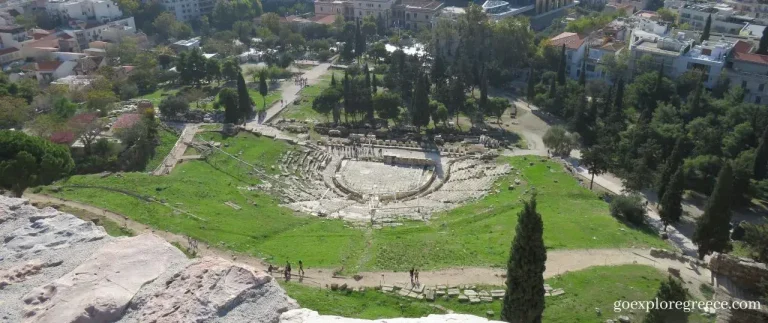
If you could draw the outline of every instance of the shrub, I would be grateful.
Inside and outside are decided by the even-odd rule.
[[[635,193],[631,195],[622,195],[614,197],[610,204],[610,211],[612,216],[623,221],[639,226],[644,224],[647,213],[641,197]]]
[[[317,58],[320,62],[324,62],[328,60],[331,56],[331,52],[328,50],[322,50],[317,53]]]

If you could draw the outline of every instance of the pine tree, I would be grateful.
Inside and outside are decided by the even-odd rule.
[[[673,277],[669,276],[667,281],[661,283],[656,295],[660,303],[663,302],[683,302],[687,301],[687,291],[679,281]],[[688,322],[689,313],[687,313],[682,309],[673,309],[651,309],[644,319],[642,323],[683,323]]]
[[[715,187],[709,198],[703,214],[698,220],[696,224],[696,228],[692,241],[698,245],[698,257],[703,260],[705,256],[714,252],[719,252],[730,251],[731,248],[729,236],[729,230],[731,218],[731,214],[730,207],[732,203],[731,198],[733,175],[732,169],[730,163],[725,162],[719,173]]]
[[[526,96],[528,101],[531,102],[534,100],[535,96],[535,82],[534,71],[533,67],[531,67],[529,73],[529,75],[527,87],[527,91]]]
[[[566,65],[566,48],[564,43],[562,46],[560,60],[558,68],[557,77],[558,84],[561,86],[564,86],[566,81],[565,75]]]
[[[554,98],[556,95],[557,90],[556,87],[556,82],[555,78],[552,78],[550,84],[548,95],[550,98]]]
[[[373,74],[371,84],[371,89],[373,94],[376,94],[378,89],[378,82],[376,74]]]
[[[710,14],[707,19],[700,39],[700,43],[704,43],[703,42],[708,40],[710,36],[710,32],[712,20],[711,14]]]
[[[583,87],[585,87],[586,83],[586,59],[583,59],[582,62],[581,71],[579,77],[579,84]]]
[[[667,185],[670,181],[672,176],[682,164],[684,158],[683,145],[683,138],[679,137],[676,141],[673,149],[667,159],[658,182],[657,189],[657,196],[660,202],[664,195]]]
[[[240,119],[244,123],[253,116],[253,107],[251,103],[251,99],[248,93],[246,85],[242,73],[239,72],[237,82],[238,106]]]
[[[753,173],[754,179],[759,181],[765,179],[768,174],[768,164],[768,126],[767,126],[763,133],[762,138],[760,142],[755,155],[754,164],[754,168]]]
[[[768,54],[768,28],[766,28],[765,30],[764,28],[758,47],[757,54],[760,54],[764,55]]]
[[[336,87],[337,85],[337,83],[335,77],[335,73],[333,73],[332,76],[330,83],[331,88],[332,87]]]
[[[682,167],[678,167],[675,173],[672,177],[667,185],[667,189],[661,199],[659,216],[664,224],[665,231],[668,224],[680,222],[679,221],[682,215],[682,201],[684,190],[685,181]]]
[[[533,323],[541,322],[545,301],[544,296],[545,292],[543,274],[546,268],[545,263],[547,258],[543,238],[543,224],[541,216],[536,210],[536,201],[535,196],[529,201],[525,201],[523,207],[518,216],[518,223],[510,251],[510,255],[507,266],[507,276],[506,281],[507,291],[503,300],[501,312],[501,320],[508,322]]]
[[[625,87],[624,82],[623,78],[621,79],[619,79],[619,80],[616,93],[614,107],[614,114],[619,113],[623,113],[623,103],[624,85]]]

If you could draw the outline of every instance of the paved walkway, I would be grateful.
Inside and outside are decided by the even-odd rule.
[[[282,96],[283,104],[277,102],[267,109],[265,119],[260,123],[259,123],[258,119],[249,121],[246,125],[253,127],[256,125],[263,123],[268,123],[274,119],[277,115],[297,98],[302,88],[294,83],[292,80],[287,80],[282,83],[279,90],[282,92]],[[301,77],[307,78],[308,85],[312,85],[318,81],[322,75],[326,73],[331,64],[329,63],[322,63],[305,72]]]
[[[649,249],[577,249],[548,251],[545,278],[551,277],[571,271],[581,270],[595,266],[634,264],[650,265],[664,271],[670,267],[678,269],[689,284],[689,290],[698,291],[698,284],[711,282],[710,272],[705,268],[697,268],[675,260],[655,258],[651,257]],[[505,269],[500,268],[478,267],[456,267],[432,271],[420,271],[420,283],[427,285],[448,285],[469,284],[503,286]],[[410,278],[407,272],[360,272],[361,279],[357,280],[351,277],[335,277],[332,269],[323,269],[311,268],[311,264],[307,264],[306,273],[303,278],[295,277],[295,279],[304,284],[317,287],[324,287],[332,283],[345,284],[351,287],[375,287],[384,284],[393,284],[408,283]],[[134,221],[123,215],[104,209],[83,203],[39,194],[28,193],[23,196],[34,203],[54,204],[63,205],[105,217],[139,234],[151,232],[170,242],[175,242],[185,247],[189,247],[186,236],[164,231],[155,230],[144,224]],[[198,256],[213,256],[231,259],[248,265],[260,270],[266,270],[269,265],[260,258],[212,247],[202,242],[198,242]],[[276,277],[283,277],[279,273]]]
[[[191,142],[198,130],[199,124],[191,123],[185,125],[183,130],[177,141],[172,149],[157,168],[152,172],[156,176],[169,174],[183,156],[189,142]]]

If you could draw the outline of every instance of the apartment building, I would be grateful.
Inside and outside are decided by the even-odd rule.
[[[586,46],[587,42],[585,37],[576,33],[568,32],[564,32],[550,39],[551,46],[560,48],[565,44],[566,58],[566,75],[574,79],[578,78],[581,72],[580,68],[583,60],[585,57]]]
[[[49,0],[45,8],[49,15],[60,19],[65,22],[71,20],[83,20],[81,21],[95,20],[104,23],[118,19],[122,17],[123,13],[113,1],[107,0]]]
[[[203,15],[209,14],[212,12],[215,5],[215,0],[161,0],[163,5],[169,12],[173,13],[178,20],[188,22],[194,20]]]
[[[725,33],[738,36],[747,24],[759,24],[759,21],[752,17],[740,15],[732,6],[725,4],[717,3],[719,4],[709,3],[702,4],[696,3],[686,3],[679,8],[679,24],[687,23],[695,30],[702,31],[710,14],[712,18],[711,32]]]
[[[443,6],[442,2],[431,0],[315,0],[315,14],[324,16],[331,15],[341,15],[347,20],[361,20],[367,16],[382,17],[387,25],[412,30],[418,30],[422,28],[431,28],[433,20]]]
[[[765,88],[768,83],[768,55],[762,55],[751,52],[752,48],[752,44],[740,40],[734,45],[732,54],[730,59],[726,66],[726,72],[732,87],[738,86],[745,89],[745,102],[764,104],[768,103],[768,90]]]
[[[422,28],[431,28],[433,20],[443,6],[443,2],[428,0],[401,0],[393,6],[393,14],[394,24],[399,27],[411,30],[418,30]]]

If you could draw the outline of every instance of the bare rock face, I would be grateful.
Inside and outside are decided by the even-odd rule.
[[[40,273],[45,268],[59,266],[63,261],[52,262],[43,264],[38,260],[36,259],[19,266],[13,267],[7,270],[0,270],[0,289],[15,283],[23,282],[29,277]]]
[[[264,272],[254,272],[251,268],[219,258],[202,258],[194,261],[168,279],[160,289],[149,295],[137,297],[132,307],[136,307],[135,312],[125,315],[139,322],[173,323],[178,322],[207,322],[219,317],[226,316],[229,312],[245,303],[248,307],[256,300],[272,300],[272,306],[260,306],[262,313],[246,318],[250,322],[275,322],[280,314],[290,309],[298,308],[298,304],[284,294],[283,290],[273,281],[272,277]]]
[[[306,309],[298,309],[289,311],[280,316],[280,323],[502,323],[499,321],[490,321],[484,318],[472,315],[460,314],[449,314],[439,315],[433,314],[426,317],[418,318],[401,318],[389,319],[371,320],[351,319],[342,317],[334,316],[321,315],[314,311]]]
[[[22,298],[27,306],[24,313],[25,321],[30,322],[111,322],[120,318],[126,306],[143,285],[154,280],[168,269],[172,263],[188,261],[184,254],[157,236],[149,234],[130,238],[116,239],[101,248],[90,258],[69,273],[51,283],[37,288]]]
[[[709,265],[710,269],[714,273],[723,275],[727,277],[734,283],[745,290],[755,293],[760,293],[759,285],[763,281],[768,280],[768,265],[744,258],[740,258],[725,254],[716,254],[711,257]]]

